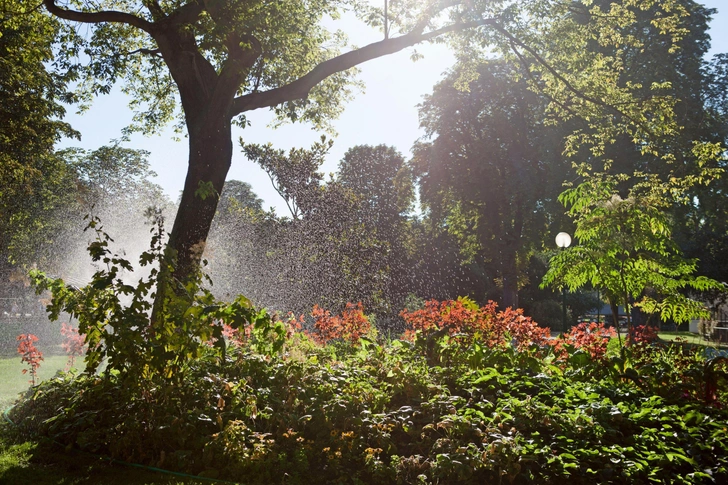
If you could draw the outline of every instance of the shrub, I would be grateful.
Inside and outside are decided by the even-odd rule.
[[[591,323],[582,323],[572,328],[565,334],[563,339],[556,340],[555,347],[555,351],[561,358],[565,358],[567,354],[565,345],[570,345],[577,349],[581,349],[588,353],[591,358],[596,361],[605,360],[607,356],[607,351],[610,339],[616,336],[615,328],[606,328],[603,323],[589,322]]]
[[[254,484],[357,483],[405,484],[425,483],[677,483],[725,483],[728,479],[728,435],[724,432],[728,411],[684,396],[676,375],[665,378],[664,373],[679,357],[663,355],[657,365],[638,364],[629,378],[608,372],[585,380],[569,360],[561,367],[509,346],[490,348],[473,339],[460,341],[444,334],[455,356],[447,366],[428,365],[422,348],[399,340],[383,345],[362,341],[356,352],[329,354],[316,345],[304,360],[258,355],[248,345],[230,351],[224,366],[219,366],[214,349],[208,348],[191,363],[185,384],[172,386],[160,378],[129,390],[117,375],[72,377],[67,374],[43,383],[11,411],[11,418],[26,430],[40,432],[68,446],[111,456],[127,461]],[[693,353],[694,362],[688,370],[704,363]]]
[[[416,331],[427,333],[434,331],[447,331],[451,336],[464,335],[482,340],[490,347],[502,346],[510,342],[520,349],[528,348],[532,345],[546,345],[550,336],[550,329],[541,328],[530,318],[524,316],[522,310],[508,308],[504,311],[497,311],[497,304],[491,300],[482,308],[470,299],[461,297],[457,300],[438,301],[433,299],[426,302],[424,308],[411,312],[406,309],[399,313],[408,327],[403,338],[412,340]]]
[[[639,325],[639,326],[631,328],[628,337],[628,345],[648,345],[652,344],[658,340],[658,331],[655,327],[644,325]]]
[[[26,374],[30,371],[31,378],[30,382],[34,387],[36,383],[37,370],[44,359],[41,351],[36,348],[34,344],[38,341],[38,337],[32,334],[22,334],[17,337],[18,345],[17,350],[20,355],[21,353],[21,363],[27,363],[30,369],[23,369],[21,373]]]
[[[326,343],[333,340],[342,340],[351,343],[357,343],[361,337],[369,332],[371,328],[369,321],[363,312],[363,307],[360,301],[356,305],[347,302],[346,307],[340,316],[332,316],[330,312],[315,305],[310,315],[314,318],[314,332],[313,336],[315,340],[321,343]]]

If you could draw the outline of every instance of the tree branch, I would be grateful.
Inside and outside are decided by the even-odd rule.
[[[161,57],[161,49],[156,49],[140,48],[126,53],[124,54],[128,56],[133,55],[138,53],[152,56]]]
[[[170,14],[165,21],[175,25],[191,24],[191,23],[195,22],[204,9],[203,3],[198,1],[194,1],[180,7]]]
[[[116,11],[82,12],[63,8],[56,5],[55,0],[43,0],[43,3],[50,14],[62,19],[84,23],[88,23],[97,24],[106,22],[121,23],[128,24],[153,35],[154,31],[154,24],[144,19],[128,13]]]
[[[611,104],[588,95],[574,86],[541,56],[532,48],[514,36],[502,27],[496,24],[494,28],[508,39],[512,47],[516,45],[524,49],[535,58],[537,62],[543,66],[548,71],[558,80],[563,83],[566,88],[579,98],[591,103],[608,109],[612,111],[616,114],[624,117],[631,122],[644,128],[648,133],[652,132],[644,124],[635,119],[623,111]]]
[[[528,64],[526,60],[513,42],[509,42],[511,49],[517,56],[525,74],[534,84],[534,86],[538,87],[538,83],[530,71]],[[547,94],[541,89],[539,88],[540,92],[545,95],[545,96],[549,101],[554,103],[563,109],[573,117],[578,117],[578,115],[569,107],[566,104]]]
[[[164,19],[166,15],[157,0],[147,0],[142,3],[147,7],[147,8],[151,14],[153,19],[156,21]]]
[[[290,101],[305,98],[313,87],[331,75],[341,72],[373,59],[397,52],[411,46],[447,33],[459,31],[475,27],[488,25],[495,26],[498,19],[490,18],[471,22],[454,24],[426,33],[414,32],[394,38],[386,39],[340,55],[319,64],[308,73],[300,78],[286,85],[263,92],[254,92],[235,98],[231,107],[230,115],[235,116],[244,112],[264,107],[269,107]]]
[[[228,111],[236,93],[250,69],[262,53],[262,47],[260,41],[255,37],[251,35],[242,36],[230,35],[226,41],[228,49],[228,57],[224,63],[216,84],[210,103],[210,111],[227,115]],[[248,45],[242,48],[243,43]]]

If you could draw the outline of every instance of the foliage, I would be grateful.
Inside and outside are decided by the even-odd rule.
[[[263,201],[252,191],[252,187],[249,183],[236,180],[228,180],[225,184],[222,192],[219,197],[217,222],[221,219],[228,219],[235,213],[241,211],[249,211],[255,213],[262,212],[262,207]]]
[[[563,339],[558,339],[554,348],[554,352],[561,355],[562,359],[567,354],[567,350],[566,346],[571,346],[575,349],[582,350],[588,354],[593,361],[603,361],[607,359],[608,346],[610,339],[617,335],[613,327],[608,328],[602,323],[591,322],[589,323],[581,323],[571,329],[563,335]]]
[[[65,322],[61,324],[61,334],[65,337],[62,346],[68,357],[67,370],[68,370],[74,367],[76,357],[85,355],[87,351],[85,340],[85,336],[79,333],[78,329]]]
[[[651,344],[655,342],[658,338],[657,333],[657,328],[644,325],[640,325],[632,328],[629,335],[629,339],[630,343],[634,345],[647,344]]]
[[[231,287],[272,308],[300,313],[309,311],[312,303],[326,308],[340,310],[350,301],[360,301],[372,314],[391,321],[404,300],[409,283],[416,279],[409,264],[416,257],[412,242],[412,222],[408,215],[413,189],[412,179],[401,155],[392,148],[384,146],[356,146],[348,150],[339,164],[339,172],[327,180],[320,168],[331,144],[323,140],[308,148],[295,148],[287,152],[268,145],[243,144],[243,151],[250,160],[262,166],[290,210],[288,216],[270,213],[241,213],[232,227],[217,226],[210,249],[213,265],[232,281]],[[222,263],[215,252],[221,248],[230,259]]]
[[[600,289],[611,302],[631,309],[633,299],[640,299],[633,305],[650,314],[655,313],[663,320],[673,319],[677,323],[708,315],[702,303],[685,296],[684,290],[702,291],[723,288],[717,281],[701,276],[694,276],[696,261],[684,259],[671,237],[671,229],[661,189],[647,182],[634,187],[627,198],[621,198],[616,187],[620,177],[599,176],[590,178],[578,186],[562,193],[560,200],[567,206],[576,226],[575,235],[578,243],[555,255],[551,260],[551,265],[543,281],[543,286],[552,285],[566,286],[572,290],[588,284]]]
[[[60,28],[57,22],[23,0],[7,0],[2,3],[0,15],[0,121],[0,226],[0,273],[4,280],[11,269],[7,265],[8,261],[27,264],[34,262],[39,254],[37,242],[45,239],[49,233],[41,230],[47,223],[50,210],[64,194],[68,186],[69,172],[65,164],[53,151],[54,144],[64,137],[78,138],[78,133],[62,120],[65,110],[63,103],[73,101],[67,90],[68,83],[73,80],[72,72],[65,75],[58,71],[52,43]],[[36,245],[23,246],[19,241],[36,239]]]
[[[244,144],[241,138],[240,144],[247,158],[260,166],[268,175],[275,189],[285,202],[294,220],[314,210],[320,197],[320,185],[324,176],[318,171],[333,143],[322,136],[321,141],[314,143],[310,149],[291,149],[288,154],[281,150],[276,150],[270,145]]]
[[[330,310],[325,310],[316,305],[312,310],[311,315],[314,319],[314,326],[315,332],[313,335],[316,340],[324,344],[332,340],[341,340],[351,343],[356,344],[362,336],[366,335],[370,331],[371,327],[368,318],[364,315],[362,303],[358,302],[356,305],[352,303],[348,303],[340,316],[331,316]]]
[[[562,365],[555,365],[554,354],[539,359],[529,350],[518,351],[506,345],[491,349],[472,339],[457,341],[440,334],[426,347],[395,341],[382,345],[367,340],[343,353],[293,338],[284,354],[260,355],[245,347],[230,350],[222,367],[214,349],[208,348],[191,362],[185,385],[164,385],[155,378],[131,390],[114,374],[57,377],[41,385],[10,413],[22,430],[47,435],[71,447],[171,469],[251,483],[310,483],[313,479],[326,483],[484,483],[505,480],[516,483],[569,481],[575,483],[639,483],[648,481],[690,483],[722,482],[728,475],[728,441],[724,433],[728,384],[723,376],[716,379],[717,401],[705,401],[706,361],[695,352],[678,346],[659,348],[634,360],[626,370],[616,370],[617,361],[593,360],[584,351],[571,351]]]
[[[397,223],[411,210],[414,197],[414,190],[410,170],[401,154],[391,146],[383,145],[358,145],[348,149],[338,166],[337,179],[345,188],[351,190],[361,201],[358,216],[365,220],[369,229],[375,231],[379,229],[381,239],[393,239],[395,235],[389,233],[396,230]]]
[[[70,148],[59,151],[58,155],[67,163],[75,175],[77,197],[83,200],[85,207],[89,208],[95,205],[120,204],[134,198],[156,198],[161,199],[161,188],[148,180],[158,175],[150,169],[148,160],[149,152],[122,147],[118,142],[114,143],[91,151],[78,148]]]
[[[546,227],[547,214],[552,211],[552,198],[566,178],[570,165],[559,155],[563,136],[560,130],[545,123],[545,101],[530,90],[525,78],[518,79],[519,65],[499,59],[486,61],[474,68],[474,79],[462,82],[463,69],[454,69],[439,83],[419,107],[420,123],[431,141],[416,143],[411,164],[420,184],[422,206],[433,226],[452,235],[458,243],[462,263],[478,267],[483,275],[501,288],[501,302],[504,307],[518,307],[517,292],[523,285],[523,271],[533,250],[540,247]]]
[[[432,300],[427,301],[424,308],[410,312],[406,309],[399,314],[407,324],[405,338],[412,339],[418,330],[426,335],[433,332],[440,334],[447,333],[452,336],[464,334],[484,343],[489,347],[502,347],[509,343],[521,350],[526,349],[534,345],[544,345],[548,340],[550,333],[549,329],[541,328],[532,320],[522,315],[522,310],[509,308],[503,311],[497,311],[497,304],[491,300],[487,305],[480,307],[472,300],[462,297],[457,300],[442,301]]]
[[[261,108],[272,108],[279,120],[306,121],[320,129],[341,112],[343,102],[351,97],[356,65],[458,30],[477,27],[493,21],[489,18],[463,23],[453,19],[437,27],[450,5],[411,3],[396,30],[404,34],[340,53],[347,44],[345,33],[328,30],[323,19],[336,19],[351,7],[371,25],[378,25],[377,16],[368,15],[369,9],[349,0],[303,0],[276,4],[261,1],[197,2],[145,2],[108,0],[96,4],[60,5],[54,0],[44,0],[43,5],[49,14],[68,27],[57,45],[59,62],[69,71],[80,77],[79,95],[87,101],[96,95],[108,93],[117,81],[124,80],[122,90],[131,95],[131,106],[135,111],[134,123],[125,131],[156,131],[173,118],[179,104],[190,144],[188,175],[168,243],[171,257],[175,258],[176,278],[181,281],[194,280],[217,207],[217,199],[202,194],[221,193],[232,156],[232,124],[247,125],[246,112]],[[82,36],[76,28],[79,23],[87,26]],[[165,284],[169,273],[161,272],[161,282]],[[167,291],[158,291],[157,298],[164,298]]]
[[[1,237],[7,236],[9,245],[4,256],[10,256],[15,272],[24,276],[28,268],[41,268],[46,272],[79,284],[86,283],[90,277],[81,261],[87,261],[83,250],[89,242],[82,230],[85,226],[84,215],[91,213],[103,218],[108,225],[115,227],[119,235],[113,245],[114,250],[136,255],[144,249],[139,244],[139,237],[146,233],[145,211],[152,206],[166,213],[173,207],[159,186],[147,180],[155,174],[149,168],[148,153],[142,150],[127,149],[115,143],[92,151],[77,149],[58,150],[52,154],[55,165],[44,164],[46,170],[41,177],[46,188],[35,196],[24,200],[24,209],[16,213]],[[16,288],[14,292],[3,296],[19,297],[24,294],[29,297],[33,292]]]
[[[82,79],[78,86],[85,99],[108,92],[120,80],[136,114],[131,130],[155,131],[172,118],[179,104],[190,143],[189,172],[168,243],[176,260],[176,277],[182,281],[195,276],[217,207],[216,197],[201,197],[200,187],[208,188],[205,193],[221,193],[232,156],[232,124],[247,125],[246,112],[271,107],[280,120],[305,120],[320,128],[341,112],[342,103],[350,97],[356,65],[423,42],[450,39],[464,64],[456,84],[463,87],[478,76],[468,61],[479,63],[487,50],[507,57],[510,65],[521,67],[513,76],[529,79],[518,86],[520,93],[527,87],[548,94],[548,120],[581,118],[588,121],[588,130],[573,135],[569,148],[573,153],[584,144],[598,152],[616,136],[625,135],[650,149],[658,150],[651,137],[669,137],[675,130],[673,99],[664,93],[670,83],[661,79],[644,88],[631,80],[625,83],[622,74],[636,52],[651,43],[667,46],[669,52],[677,51],[688,29],[684,24],[691,11],[678,1],[666,6],[653,0],[637,0],[618,5],[587,1],[565,4],[548,0],[531,0],[524,2],[443,2],[407,0],[390,5],[384,39],[341,54],[347,45],[344,33],[329,31],[323,19],[336,19],[349,8],[370,26],[381,27],[383,15],[381,8],[343,0],[300,0],[281,4],[257,1],[197,2],[141,2],[129,0],[60,5],[54,0],[43,0],[47,12],[67,26],[57,53],[61,65]],[[501,278],[512,291],[517,286],[510,252],[506,272]],[[650,43],[635,34],[646,29],[655,34]],[[78,23],[88,27],[82,36],[77,31]],[[517,243],[518,229],[508,238]],[[505,305],[517,306],[509,298]]]
[[[127,274],[133,271],[132,263],[109,250],[110,236],[104,232],[98,218],[91,217],[87,228],[96,232],[96,240],[88,246],[93,262],[105,265],[105,269],[99,269],[87,286],[80,288],[65,284],[61,279],[53,280],[37,270],[31,273],[37,291],[51,290],[52,299],[48,309],[51,319],[56,320],[63,311],[79,321],[78,332],[84,336],[88,350],[86,354],[86,372],[93,374],[106,359],[106,372],[116,372],[133,382],[140,376],[161,375],[168,379],[183,380],[187,362],[202,352],[206,342],[214,341],[223,357],[225,353],[224,325],[239,330],[249,325],[254,347],[258,352],[273,353],[281,351],[286,334],[284,322],[273,322],[265,310],[257,310],[247,298],[239,296],[232,303],[224,304],[216,300],[208,289],[201,287],[202,275],[187,284],[177,281],[173,288],[168,287],[165,297],[166,311],[155,320],[151,315],[153,307],[151,290],[155,287],[162,267],[171,270],[163,248],[163,220],[158,213],[150,248],[140,256],[140,266],[152,266],[148,278],[141,278],[135,286],[126,282]]]
[[[31,381],[29,381],[34,387],[36,383],[37,371],[40,366],[40,364],[44,359],[41,351],[36,348],[34,344],[38,341],[38,337],[32,334],[22,334],[17,336],[18,346],[17,351],[21,356],[21,363],[27,363],[30,368]],[[28,369],[23,369],[22,372],[24,374],[28,373]]]

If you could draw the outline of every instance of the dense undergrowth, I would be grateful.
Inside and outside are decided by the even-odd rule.
[[[114,372],[99,376],[62,374],[34,389],[10,414],[24,431],[49,437],[65,445],[126,460],[249,483],[517,483],[724,483],[728,480],[728,418],[725,381],[718,362],[709,363],[688,348],[645,343],[631,347],[625,357],[593,358],[588,352],[571,348],[565,360],[551,346],[485,345],[476,336],[420,334],[414,343],[399,341],[380,343],[365,337],[357,344],[335,341],[323,347],[300,333],[290,338],[281,352],[262,356],[246,346],[231,349],[222,360],[213,347],[188,363],[184,385],[155,377],[131,383]]]
[[[149,278],[131,287],[118,276],[132,265],[108,251],[108,237],[97,228],[98,241],[90,246],[94,260],[106,264],[86,288],[77,289],[35,274],[38,286],[52,290],[51,315],[68,312],[77,319],[87,350],[84,375],[62,374],[33,388],[9,413],[22,434],[47,437],[64,446],[142,464],[247,483],[648,483],[728,483],[728,388],[725,356],[709,360],[685,344],[659,345],[649,328],[637,328],[627,337],[628,346],[608,351],[612,331],[596,324],[583,324],[556,340],[518,310],[499,311],[492,302],[482,307],[467,299],[443,302],[432,301],[400,314],[406,327],[402,340],[380,340],[360,305],[348,305],[340,316],[315,306],[309,318],[279,317],[254,308],[243,296],[228,304],[219,302],[197,281],[181,287],[159,279],[164,270],[152,270]],[[141,262],[165,268],[161,224]],[[154,287],[164,295],[162,311],[152,307],[150,292]]]

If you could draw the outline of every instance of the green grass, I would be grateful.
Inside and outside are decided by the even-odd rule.
[[[712,347],[724,349],[728,349],[728,345],[710,341],[705,339],[701,335],[685,331],[660,331],[658,334],[659,338],[666,341],[673,341],[679,338],[691,344],[709,347]]]
[[[111,485],[200,485],[213,483],[178,477],[121,465],[114,465],[95,457],[77,452],[66,452],[55,444],[48,442],[35,442],[18,437],[9,424],[4,423],[0,425],[0,485],[94,485],[98,484]]]
[[[0,358],[0,405],[6,406],[17,398],[19,394],[27,390],[30,386],[30,377],[29,373],[23,374],[22,369],[29,369],[29,365],[21,363],[21,355],[15,357],[8,357]],[[49,379],[55,375],[57,371],[65,368],[68,360],[67,356],[63,355],[46,355],[38,370],[38,378],[41,380]],[[77,359],[77,365],[82,362]]]

